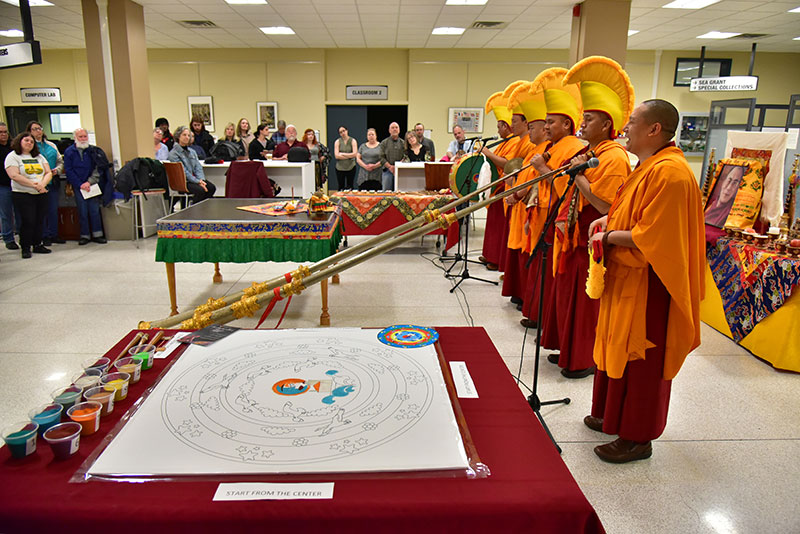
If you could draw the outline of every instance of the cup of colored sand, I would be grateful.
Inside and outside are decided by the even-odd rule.
[[[85,360],[82,365],[84,370],[93,369],[99,369],[101,373],[105,373],[108,369],[110,365],[110,359],[106,357],[95,358],[96,357]]]
[[[82,425],[81,435],[85,436],[93,434],[99,429],[102,407],[101,403],[93,401],[88,401],[79,403],[67,410],[67,414],[71,420]]]
[[[125,357],[117,360],[114,365],[117,371],[127,373],[131,376],[130,383],[133,384],[139,382],[143,361],[143,360],[131,357]]]
[[[142,360],[142,370],[149,370],[153,365],[153,357],[156,351],[155,345],[151,344],[143,344],[132,347],[128,352],[129,356],[138,359]]]
[[[103,376],[100,381],[101,385],[108,391],[114,391],[114,401],[117,402],[123,400],[127,397],[130,378],[129,373],[119,372],[114,372]]]
[[[73,384],[69,386],[57,389],[52,393],[52,397],[55,402],[62,405],[65,411],[79,402],[84,388],[82,388]]]
[[[50,403],[38,407],[29,412],[29,416],[31,420],[39,425],[39,435],[41,435],[48,429],[55,425],[60,423],[62,413],[64,408],[61,404],[55,403]]]
[[[97,368],[89,368],[77,374],[72,377],[73,384],[80,387],[84,390],[96,386],[99,382],[99,380],[103,373],[104,372]]]
[[[67,459],[79,450],[80,437],[83,426],[75,422],[67,422],[53,426],[44,433],[43,438],[50,446],[56,459],[61,460]]]
[[[106,390],[104,385],[100,385],[86,390],[83,395],[85,400],[90,401],[99,402],[102,406],[101,417],[105,416],[113,412],[115,391],[113,390]]]
[[[23,458],[35,452],[38,427],[37,423],[29,421],[15,423],[5,428],[2,433],[2,437],[13,458]]]

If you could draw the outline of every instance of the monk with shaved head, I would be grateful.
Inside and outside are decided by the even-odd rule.
[[[697,182],[683,154],[671,140],[677,128],[678,112],[672,104],[663,100],[647,100],[634,109],[624,129],[627,139],[627,150],[639,157],[639,163],[620,188],[606,216],[594,221],[590,227],[591,243],[601,242],[606,269],[595,340],[593,357],[598,369],[595,375],[591,414],[584,419],[585,425],[596,431],[619,436],[615,441],[595,447],[595,453],[606,462],[622,463],[649,458],[652,454],[651,442],[662,434],[666,424],[671,384],[689,352],[700,344],[699,304],[704,292],[705,245],[701,197]]]

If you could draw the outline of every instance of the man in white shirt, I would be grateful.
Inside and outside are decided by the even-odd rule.
[[[453,134],[455,139],[449,144],[446,155],[450,161],[453,161],[465,153],[471,152],[474,141],[466,139],[465,134],[462,127],[455,125],[453,128]]]

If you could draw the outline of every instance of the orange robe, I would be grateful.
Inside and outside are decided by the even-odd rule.
[[[483,258],[489,263],[498,265],[505,250],[505,244],[503,240],[505,232],[506,220],[504,206],[504,202],[499,201],[491,204],[487,208],[487,214],[482,251]],[[520,141],[520,137],[514,137],[497,147],[493,153],[508,160],[512,159],[517,152]],[[506,189],[505,183],[501,181],[493,188],[492,196]],[[500,178],[504,174],[503,169],[498,167]]]
[[[502,239],[502,247],[500,251],[499,271],[505,271],[508,258],[508,243],[512,211],[507,204],[503,200],[503,207],[505,214],[505,218],[504,231]],[[529,137],[527,135],[521,137],[514,155],[510,154],[509,159],[521,158],[523,162],[531,157],[531,153],[535,150],[536,146],[530,142]],[[511,179],[511,183],[506,185],[506,190],[517,183],[518,175],[517,175]],[[514,268],[517,268],[518,261],[514,261]]]
[[[575,195],[572,209],[577,212],[575,216],[570,216],[570,205],[562,204],[565,222],[575,217],[573,226],[563,232],[556,232],[555,250],[559,250],[559,255],[555,261],[560,266],[555,277],[556,313],[558,323],[560,356],[558,365],[571,371],[586,369],[594,366],[593,353],[596,326],[599,309],[599,300],[589,298],[585,290],[589,266],[588,239],[588,228],[593,221],[601,217],[600,212],[589,203],[574,185]],[[609,139],[598,144],[593,150],[599,161],[598,167],[587,169],[584,174],[591,186],[591,192],[609,204],[613,202],[617,191],[631,171],[628,152],[618,143]],[[567,198],[573,198],[571,193]]]
[[[630,230],[637,249],[615,246],[606,252],[605,290],[601,299],[594,350],[594,359],[598,368],[612,378],[621,378],[629,361],[644,359],[646,349],[655,346],[646,339],[646,312],[648,300],[648,269],[652,269],[670,296],[664,351],[663,380],[671,380],[676,375],[689,352],[700,344],[699,305],[704,293],[705,246],[703,216],[700,190],[682,152],[674,146],[667,146],[638,165],[626,180],[610,209],[607,230]]]

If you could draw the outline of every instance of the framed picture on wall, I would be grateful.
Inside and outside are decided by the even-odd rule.
[[[709,121],[709,112],[697,112],[695,113],[681,113],[680,118],[678,134],[676,145],[688,156],[702,156],[705,150]]]
[[[452,107],[448,109],[448,132],[452,133],[454,125],[461,126],[465,133],[479,133],[483,131],[483,120],[484,108],[460,108]]]
[[[215,131],[214,124],[213,102],[211,96],[188,96],[189,115],[190,119],[195,116],[200,116],[205,124],[207,130],[211,132]]]
[[[271,133],[277,131],[278,111],[277,112],[278,106],[277,102],[257,102],[257,124],[267,124]]]

